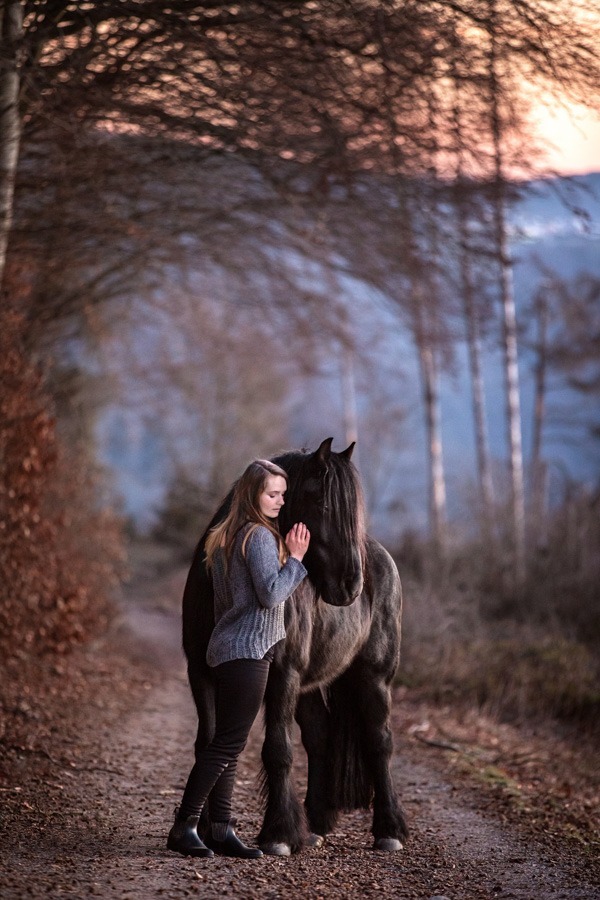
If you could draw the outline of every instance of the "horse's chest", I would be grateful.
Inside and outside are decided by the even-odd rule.
[[[370,619],[367,609],[360,599],[348,607],[334,607],[318,601],[297,609],[286,627],[285,653],[287,660],[300,675],[302,690],[306,691],[331,682],[345,670],[365,643],[369,635]]]

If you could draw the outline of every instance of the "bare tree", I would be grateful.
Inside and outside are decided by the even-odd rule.
[[[217,270],[197,285],[192,282],[162,286],[169,291],[168,310],[149,300],[137,300],[128,313],[109,323],[103,347],[103,372],[110,374],[116,387],[112,400],[114,408],[127,411],[127,417],[136,420],[164,449],[164,482],[181,478],[201,492],[207,508],[212,510],[251,456],[269,453],[287,444],[288,406],[290,369],[283,344],[267,322],[256,316],[251,308],[240,309],[220,295],[230,287],[226,274]]]
[[[135,131],[141,135],[169,134],[172,142],[194,146],[198,165],[207,164],[216,155],[240,154],[268,172],[281,197],[340,184],[362,169],[406,182],[431,172],[432,153],[447,152],[453,119],[443,97],[448,75],[447,59],[465,59],[460,75],[466,106],[483,86],[489,96],[486,132],[463,128],[463,143],[472,159],[483,155],[484,180],[493,171],[492,182],[499,191],[509,168],[506,156],[506,130],[499,114],[517,97],[510,66],[543,79],[569,80],[581,91],[591,86],[598,67],[580,20],[561,1],[551,10],[539,0],[516,4],[496,0],[461,7],[452,2],[383,4],[369,0],[336,0],[327,4],[257,0],[234,7],[226,3],[191,0],[168,7],[146,0],[135,4],[34,0],[26,2],[21,73],[25,141],[30,148],[45,135],[49,118],[75,142],[87,131],[105,137]],[[519,532],[519,435],[515,432],[516,346],[513,339],[514,311],[505,301],[505,341],[511,381],[511,458],[516,536]],[[123,271],[106,270],[89,259],[82,267],[98,296],[124,293]],[[124,256],[137,254],[137,272],[142,272],[138,240],[148,240],[147,219],[135,221],[121,248]],[[228,203],[217,230],[221,238],[228,233],[232,182],[224,184],[206,219],[213,217],[219,201]],[[498,244],[505,239],[505,193],[497,200]],[[504,296],[510,298],[510,273],[505,248],[500,247]],[[47,256],[56,268],[57,248],[65,246],[64,233],[57,232]],[[87,293],[80,284],[65,297],[65,307]],[[146,179],[140,199],[147,200],[152,188]],[[88,246],[97,254],[102,242],[98,238]],[[417,295],[430,294],[429,288],[418,287]],[[483,50],[479,37],[488,35]],[[63,203],[64,189],[55,192]]]
[[[599,321],[600,279],[588,273],[582,273],[571,281],[563,279],[552,268],[537,261],[541,279],[526,308],[528,326],[523,340],[533,354],[534,396],[531,457],[529,461],[530,487],[528,519],[530,541],[545,544],[553,527],[550,500],[552,462],[552,442],[557,439],[580,443],[583,436],[600,435],[597,398],[600,394],[599,339]],[[594,454],[593,443],[589,449]],[[568,498],[567,507],[572,505]]]
[[[533,313],[537,328],[535,347],[537,356],[534,372],[534,413],[532,446],[530,463],[531,483],[531,512],[530,517],[531,529],[543,534],[545,525],[546,515],[545,503],[547,470],[542,457],[542,444],[546,415],[549,324],[549,293],[552,289],[548,281],[543,281],[533,299]]]
[[[413,332],[418,354],[421,378],[422,394],[427,436],[427,451],[429,463],[429,499],[430,529],[438,550],[443,553],[446,543],[446,490],[444,473],[440,414],[439,377],[434,346],[424,312],[421,297],[418,292],[413,296],[414,304]]]
[[[517,325],[512,266],[509,248],[507,214],[508,183],[507,162],[505,149],[506,137],[509,126],[503,114],[503,102],[506,109],[506,98],[503,88],[504,81],[501,74],[501,66],[508,63],[502,56],[498,42],[499,22],[499,10],[496,0],[489,0],[487,11],[487,65],[488,87],[487,98],[489,106],[490,130],[492,149],[492,190],[491,197],[494,226],[494,237],[499,275],[499,291],[503,325],[502,340],[504,362],[506,421],[509,451],[511,539],[515,565],[515,575],[518,581],[522,581],[525,574],[525,506],[519,373],[518,366]]]
[[[471,381],[471,396],[475,437],[479,498],[483,534],[487,546],[493,549],[495,540],[494,525],[494,490],[486,418],[486,402],[482,370],[482,322],[490,307],[481,275],[481,256],[486,257],[485,201],[478,189],[478,182],[473,176],[473,160],[471,156],[474,135],[484,124],[481,106],[473,95],[456,31],[456,22],[452,21],[449,31],[449,54],[447,62],[451,89],[449,116],[452,126],[449,142],[449,156],[453,160],[452,183],[450,191],[450,201],[456,216],[455,252],[457,259],[458,292],[462,298],[462,313],[465,325]]]
[[[0,5],[0,286],[2,282],[6,263],[7,246],[13,219],[14,190],[19,153],[21,126],[19,106],[20,81],[19,70],[19,55],[23,32],[23,12],[21,0],[4,0]]]
[[[484,388],[482,363],[481,310],[482,304],[477,302],[483,290],[481,283],[477,284],[474,268],[475,247],[470,231],[469,213],[462,192],[469,189],[458,181],[456,201],[459,275],[468,350],[471,381],[471,392],[475,439],[478,481],[484,538],[488,546],[494,547],[494,490],[486,418],[486,401]]]

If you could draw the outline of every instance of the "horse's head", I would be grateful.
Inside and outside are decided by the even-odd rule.
[[[324,601],[335,606],[348,606],[359,596],[363,588],[365,529],[364,503],[357,472],[351,460],[354,443],[341,453],[331,451],[332,438],[327,438],[314,453],[288,453],[274,460],[288,472],[289,484],[285,504],[280,514],[280,528],[284,536],[294,522],[303,521],[311,532],[310,546],[303,560],[311,581]]]

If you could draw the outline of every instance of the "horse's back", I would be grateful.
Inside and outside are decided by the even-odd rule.
[[[366,590],[374,606],[387,612],[394,613],[401,618],[402,606],[402,589],[400,577],[397,567],[390,553],[375,539],[367,536],[366,551]]]

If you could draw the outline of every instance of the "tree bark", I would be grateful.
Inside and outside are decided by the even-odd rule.
[[[430,529],[438,552],[443,555],[446,547],[446,492],[443,459],[438,382],[438,372],[433,347],[427,336],[427,330],[423,321],[424,312],[417,296],[415,303],[415,326],[414,333],[418,352],[426,426],[429,469],[429,507]]]
[[[486,543],[491,546],[494,541],[493,517],[494,503],[494,492],[487,431],[485,395],[481,359],[481,338],[476,306],[475,295],[470,265],[469,250],[465,245],[466,237],[466,224],[464,220],[464,211],[459,208],[459,227],[461,239],[460,258],[460,272],[464,315],[466,328],[471,384],[472,407],[475,431],[476,453],[482,527]]]
[[[499,179],[497,183],[498,191],[495,199],[494,210],[497,248],[500,268],[500,293],[503,329],[502,340],[503,346],[507,425],[509,450],[509,465],[511,489],[511,517],[513,529],[513,546],[515,558],[515,575],[519,581],[524,577],[525,555],[525,510],[519,372],[516,311],[511,263],[508,248],[505,201],[503,196],[502,183]]]
[[[537,357],[534,375],[535,390],[534,395],[534,413],[531,464],[531,510],[530,527],[532,534],[538,537],[542,536],[545,516],[546,471],[542,458],[542,442],[546,411],[546,377],[548,361],[548,305],[546,293],[548,287],[543,285],[536,298],[535,309],[538,330],[537,351]]]
[[[341,346],[341,373],[343,424],[345,447],[358,440],[358,423],[354,361],[354,354],[352,348]],[[357,461],[356,450],[354,450],[354,461]]]
[[[2,284],[6,263],[7,247],[13,219],[14,190],[19,152],[21,127],[20,123],[19,104],[20,79],[18,54],[23,32],[23,10],[21,0],[3,0],[0,4],[0,285]]]
[[[451,42],[450,71],[453,89],[452,123],[453,149],[456,159],[454,174],[456,215],[457,221],[459,282],[462,296],[462,308],[465,324],[471,382],[471,398],[475,437],[480,521],[485,545],[493,550],[495,546],[494,513],[494,493],[486,418],[485,392],[482,371],[482,352],[480,328],[481,312],[479,308],[473,262],[476,252],[473,244],[470,218],[473,214],[469,202],[468,178],[465,178],[465,155],[468,142],[468,132],[465,125],[465,113],[462,87],[460,47],[456,29],[454,27]]]
[[[501,90],[497,68],[498,58],[496,31],[496,4],[493,0],[490,4],[490,19],[489,32],[490,38],[489,71],[490,109],[494,172],[493,189],[493,214],[496,250],[500,275],[500,297],[503,329],[502,340],[503,347],[510,478],[511,489],[510,506],[514,560],[514,573],[517,581],[522,581],[525,573],[525,509],[519,376],[518,363],[517,326],[512,267],[508,245],[506,203],[506,178],[503,149],[503,125],[500,112]]]

